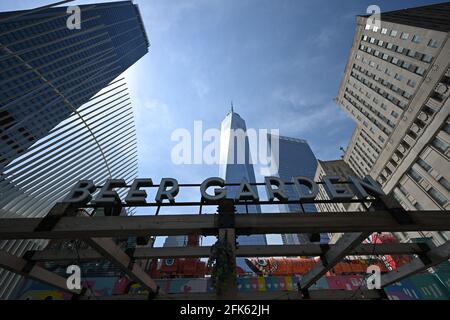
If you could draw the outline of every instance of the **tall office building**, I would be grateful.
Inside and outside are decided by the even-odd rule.
[[[55,203],[63,198],[79,179],[92,179],[97,184],[102,184],[108,178],[124,178],[129,184],[137,175],[137,154],[134,118],[125,82],[118,76],[148,51],[148,42],[137,7],[128,1],[81,6],[81,29],[69,30],[66,25],[67,15],[65,7],[4,13],[0,13],[0,78],[0,192],[0,218],[27,217],[43,217]],[[48,242],[41,240],[16,240],[12,241],[0,241],[0,249],[21,257],[26,251],[43,248]],[[0,298],[8,298],[16,285],[20,283],[21,277],[0,268]],[[118,191],[121,196],[125,195],[126,189]]]
[[[79,6],[81,15],[80,29],[69,29],[66,22],[71,18],[65,7],[48,8],[43,10],[34,10],[0,13],[0,142],[0,171],[12,160],[25,152],[27,148],[42,137],[63,120],[69,117],[79,107],[148,52],[149,44],[137,6],[130,1],[85,5]]]
[[[273,174],[285,182],[292,181],[292,177],[301,176],[313,179],[316,171],[317,164],[317,160],[309,145],[306,140],[282,136],[275,136],[268,134],[267,139],[272,160],[274,162],[276,170]],[[303,204],[303,207],[298,204],[280,204],[279,207],[280,212],[305,212],[312,213],[316,212],[315,204]],[[282,240],[284,244],[303,244],[311,242],[311,234],[282,234]],[[286,195],[293,200],[299,196],[293,185],[285,185]],[[278,142],[278,157],[275,152],[272,148],[272,142],[276,139]],[[326,243],[328,238],[326,234],[322,234],[319,242]]]
[[[348,164],[342,160],[336,160],[324,161],[318,160],[317,165],[317,169],[315,173],[314,181],[322,181],[323,176],[335,176],[339,177],[341,181],[348,181],[348,176],[355,176],[355,174]],[[315,203],[318,212],[341,212],[352,211],[357,209],[353,203],[352,208],[350,203],[338,203]],[[320,185],[317,200],[329,200],[329,197],[322,185]],[[343,233],[329,233],[329,243],[335,243]],[[355,193],[349,185],[350,184],[338,184],[339,187],[345,188],[348,193]]]
[[[251,158],[249,142],[247,134],[246,122],[232,108],[221,124],[220,149],[220,162],[219,175],[228,183],[240,183],[242,179],[246,179],[250,183],[256,182],[253,164]],[[237,239],[240,245],[265,245],[267,244],[265,235],[251,235],[249,236],[239,236]],[[259,205],[248,205],[248,208],[244,205],[237,205],[236,210],[237,214],[245,214],[247,211],[251,213],[261,213],[261,209]],[[227,189],[227,196],[230,198],[235,198],[238,188],[230,185]],[[237,258],[237,265],[246,271],[251,272],[250,268],[246,264],[243,258]],[[258,192],[256,186],[252,190],[257,194]]]
[[[367,16],[358,16],[356,31],[343,78],[336,101],[356,122],[357,126],[346,151],[344,160],[360,177],[369,174],[380,183],[387,194],[393,194],[406,209],[413,210],[448,210],[450,206],[450,175],[449,166],[450,144],[449,103],[450,87],[450,43],[449,39],[450,23],[450,3],[432,5],[389,12],[381,14],[381,25],[372,24]],[[413,233],[398,233],[397,236],[404,241],[417,237],[429,236],[438,245],[450,240],[450,232],[426,232],[421,234]]]

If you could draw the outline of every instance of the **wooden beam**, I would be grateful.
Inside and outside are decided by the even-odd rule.
[[[60,239],[102,237],[143,236],[182,235],[190,234],[217,235],[218,229],[218,215],[205,214],[203,215],[169,215],[147,216],[131,216],[81,217],[62,217],[52,230],[35,230],[43,218],[5,218],[0,225],[0,239]],[[313,214],[236,214],[236,235],[278,233],[365,232],[432,231],[441,231],[450,230],[450,211],[412,211],[407,213],[414,223],[399,224],[388,211],[381,210],[372,212],[321,213]]]
[[[239,246],[236,250],[236,257],[270,257],[275,256],[318,256],[322,254],[323,250],[321,246],[317,244],[305,244],[301,245],[269,245],[265,246],[247,245]],[[204,246],[202,247],[158,247],[154,248],[146,247],[139,247],[134,250],[133,258],[138,259],[156,259],[189,257],[194,258],[204,258],[209,257],[210,251],[210,246]],[[361,256],[377,254],[382,255],[390,254],[391,255],[414,254],[422,253],[423,251],[419,244],[413,243],[391,243],[387,244],[360,244],[348,254]],[[35,251],[31,257],[32,260],[39,261],[70,261],[79,258],[72,250],[63,250],[49,249],[41,251]],[[78,251],[80,261],[102,260],[104,257],[93,249],[83,249]],[[328,245],[331,248],[335,245]]]
[[[134,264],[131,257],[128,256],[112,239],[108,238],[93,238],[86,240],[87,243],[107,259],[120,267],[129,277],[135,281],[139,282],[143,287],[147,288],[150,292],[154,293],[158,293],[159,289],[155,282],[151,278],[139,265]]]
[[[42,267],[34,263],[13,255],[5,251],[1,250],[0,253],[0,267],[21,275],[35,280],[40,281],[66,292],[77,295],[81,293],[81,290],[75,290],[68,289],[67,284],[67,279],[64,278],[54,273],[49,271]]]
[[[450,241],[447,241],[446,243],[438,247],[432,249],[416,258],[409,263],[402,266],[397,269],[390,272],[386,274],[381,276],[381,287],[397,282],[407,277],[427,269],[450,259]]]
[[[333,247],[332,247],[321,256],[321,260],[314,265],[312,269],[303,276],[300,281],[300,286],[302,290],[306,290],[311,286],[331,269],[343,258],[347,255],[365,239],[372,233],[363,232],[361,233],[346,233],[342,235]]]

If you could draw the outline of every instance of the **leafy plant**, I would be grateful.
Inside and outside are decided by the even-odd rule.
[[[225,236],[223,240],[217,240],[215,244],[211,248],[210,256],[208,262],[208,266],[212,271],[212,285],[218,295],[221,295],[227,292],[228,289],[227,284],[230,281],[236,282],[236,275],[234,255],[233,254],[231,245],[224,239],[228,238]]]

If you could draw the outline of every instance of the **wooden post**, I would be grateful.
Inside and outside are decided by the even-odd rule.
[[[219,218],[218,222],[219,226],[218,235],[218,241],[227,243],[231,249],[231,260],[227,266],[232,272],[229,273],[229,276],[224,279],[224,292],[216,294],[218,299],[236,299],[237,291],[236,266],[236,234],[234,226],[235,226],[235,208],[233,200],[229,199],[225,199],[219,204],[218,209]]]
[[[219,229],[219,241],[226,241],[232,249],[232,260],[229,266],[230,269],[236,271],[235,238],[235,232],[233,228],[228,228],[224,229]],[[219,299],[236,299],[237,289],[237,283],[236,274],[235,272],[225,279],[225,291],[221,294],[216,297]]]

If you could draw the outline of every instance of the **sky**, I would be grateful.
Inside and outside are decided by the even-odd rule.
[[[171,132],[182,127],[192,131],[194,121],[202,120],[204,129],[219,128],[233,101],[235,111],[245,119],[248,128],[263,129],[278,129],[281,135],[306,139],[318,159],[325,160],[338,159],[342,154],[339,148],[347,146],[355,126],[352,120],[334,103],[353,39],[355,27],[355,14],[366,14],[367,6],[375,4],[385,11],[436,3],[444,1],[386,1],[344,0],[338,1],[304,0],[134,0],[139,6],[150,43],[149,52],[125,73],[135,113],[138,144],[139,177],[149,177],[158,182],[163,177],[173,177],[184,183],[199,183],[205,178],[218,175],[218,165],[176,165],[171,162],[171,150],[177,142],[171,141]],[[52,1],[0,1],[0,11],[27,9],[47,4]],[[198,200],[198,192],[184,195],[192,200]],[[70,5],[98,2],[93,1],[75,1]],[[257,181],[263,181],[257,170]]]

